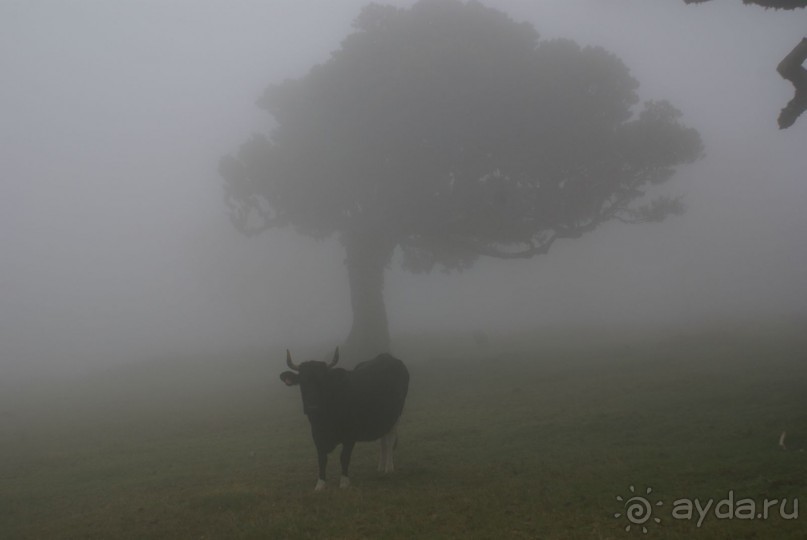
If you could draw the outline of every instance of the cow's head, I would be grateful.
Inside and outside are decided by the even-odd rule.
[[[285,371],[280,374],[280,379],[288,386],[300,385],[301,390],[304,414],[316,413],[327,399],[332,391],[332,380],[331,369],[337,364],[339,357],[339,350],[337,346],[332,360],[328,363],[317,361],[306,361],[298,365],[294,363],[288,350],[286,362],[291,371]]]

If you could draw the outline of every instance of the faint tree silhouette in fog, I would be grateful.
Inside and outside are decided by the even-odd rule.
[[[679,123],[680,113],[667,102],[638,103],[637,84],[619,58],[600,48],[582,48],[568,40],[539,41],[535,28],[475,2],[424,0],[407,9],[372,5],[364,8],[339,50],[303,77],[270,87],[258,102],[276,121],[270,135],[254,135],[235,155],[222,158],[220,168],[233,224],[246,235],[255,234],[272,227],[289,225],[304,234],[319,238],[337,234],[344,247],[354,320],[346,346],[362,355],[389,349],[389,333],[383,296],[384,272],[397,248],[404,268],[416,272],[468,269],[480,256],[522,260],[547,252],[556,240],[576,238],[609,221],[635,223],[661,220],[682,210],[681,201],[668,197],[647,198],[644,188],[670,180],[677,165],[697,160],[703,150],[698,132]]]
[[[807,70],[802,66],[807,59],[807,38],[803,38],[779,64],[777,70],[781,77],[792,83],[795,89],[795,96],[782,110],[778,119],[778,123],[781,129],[785,129],[793,125],[798,118],[807,108]],[[807,0],[743,0],[744,4],[753,4],[768,8],[792,10],[807,7]],[[704,3],[712,0],[684,0],[685,3]]]

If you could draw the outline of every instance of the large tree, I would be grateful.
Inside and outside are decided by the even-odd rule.
[[[534,28],[479,3],[454,0],[422,0],[407,10],[370,4],[354,22],[354,30],[326,63],[314,67],[306,76],[270,87],[258,103],[275,118],[270,136],[254,135],[235,155],[223,158],[220,165],[232,221],[244,234],[255,234],[271,227],[290,225],[303,234],[320,237],[337,234],[345,249],[354,323],[346,345],[363,355],[389,348],[389,335],[383,295],[385,269],[398,248],[404,268],[414,271],[467,268],[481,256],[521,260],[547,252],[556,240],[576,238],[611,220],[631,223],[657,221],[682,210],[680,200],[668,197],[647,198],[645,188],[670,180],[677,166],[695,160],[703,152],[698,132],[679,123],[680,113],[667,102],[638,103],[636,82],[620,59],[600,48],[582,48],[568,40],[540,41]]]

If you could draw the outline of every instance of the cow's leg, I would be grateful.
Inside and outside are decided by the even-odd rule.
[[[325,449],[317,448],[318,458],[318,464],[319,476],[315,488],[316,491],[323,490],[325,487],[326,470],[327,462],[327,452],[323,450]]]
[[[349,487],[350,484],[348,472],[352,451],[356,441],[343,442],[340,459],[342,474],[340,481],[340,488],[344,488]]]
[[[393,452],[397,439],[397,424],[392,427],[389,433],[388,433],[381,438],[381,447],[379,460],[378,471],[386,473],[393,472]]]
[[[393,459],[394,454],[394,450],[397,444],[397,423],[393,427],[390,432],[387,436],[387,452],[384,472],[389,473],[393,472],[394,468]]]
[[[392,450],[389,443],[390,439],[389,434],[386,434],[380,438],[380,451],[378,467],[378,472],[386,472],[386,465],[389,458],[388,457]]]
[[[380,440],[380,449],[379,454],[378,469],[377,467],[378,472],[384,472],[384,466],[386,461],[387,447],[386,443],[387,439],[387,435],[383,435]]]

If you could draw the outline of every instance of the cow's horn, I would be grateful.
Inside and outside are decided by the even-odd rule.
[[[291,369],[295,371],[299,371],[299,366],[293,363],[289,350],[287,348],[287,356],[286,360],[287,366]]]
[[[335,366],[338,362],[339,358],[339,349],[337,345],[332,361],[328,364],[329,369]]]

